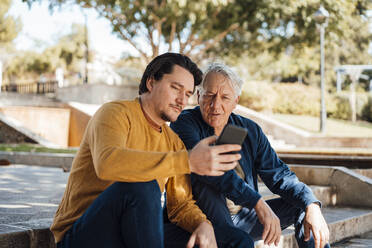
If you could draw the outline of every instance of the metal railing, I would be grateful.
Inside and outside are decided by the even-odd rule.
[[[1,86],[1,91],[4,92],[14,92],[24,94],[28,94],[30,93],[37,94],[54,93],[57,87],[58,83],[57,81],[49,81],[47,82],[38,82],[22,84],[13,84],[5,85]]]

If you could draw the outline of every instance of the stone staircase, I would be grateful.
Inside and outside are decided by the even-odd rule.
[[[342,248],[351,247],[358,247],[363,248],[372,247],[372,205],[368,208],[368,204],[360,203],[363,207],[354,206],[353,208],[345,204],[337,205],[338,198],[345,198],[348,196],[340,196],[340,185],[334,184],[330,185],[309,185],[316,197],[321,201],[323,206],[322,211],[329,227],[330,233],[330,244],[336,243],[336,247]],[[372,193],[370,180],[361,175],[357,175],[353,172],[343,169],[342,172],[350,173],[349,179],[346,179],[345,173],[332,179],[344,182],[352,184],[350,180],[355,180],[355,177],[359,178],[362,184],[360,188],[353,193],[360,194],[370,199]],[[278,248],[298,248],[296,240],[294,236],[294,227],[292,226],[282,232],[282,237]],[[306,173],[312,177],[316,177],[320,172],[323,176],[327,176],[325,169],[319,170],[315,167],[291,167],[296,171],[299,177],[303,182],[311,179],[306,179],[302,173]],[[259,184],[259,191],[265,200],[271,199],[279,197],[271,192],[261,181]],[[255,248],[260,248],[269,247],[264,245],[262,240],[255,241]],[[327,184],[324,181],[318,184]],[[354,205],[359,205],[356,201]],[[353,243],[358,245],[351,246]],[[347,195],[346,192],[341,194]],[[313,182],[317,180],[312,179]],[[329,170],[334,170],[329,168]]]
[[[279,149],[292,149],[296,147],[296,145],[292,144],[290,144],[286,143],[286,141],[282,139],[276,139],[271,135],[267,135],[267,137],[271,145],[275,150]]]
[[[61,168],[19,165],[0,167],[0,248],[47,248],[54,247],[54,241],[48,228],[51,224],[54,213],[58,205],[63,193],[68,174],[63,172]],[[322,210],[329,225],[331,235],[330,239],[331,243],[340,242],[359,242],[361,238],[355,238],[350,241],[342,241],[346,239],[367,233],[372,231],[372,206],[367,204],[371,198],[370,180],[360,175],[359,182],[355,181],[357,176],[354,172],[349,175],[353,179],[346,179],[344,170],[342,176],[338,170],[331,175],[327,174],[324,168],[317,172],[318,168],[309,167],[291,167],[302,181],[306,181],[306,175],[314,179],[308,182],[314,193],[322,202],[324,206]],[[279,248],[293,248],[297,246],[294,236],[293,226],[282,232],[282,237]],[[361,195],[360,200],[350,199],[356,203],[352,208],[349,204],[338,204],[343,202],[347,203],[347,193],[339,189],[346,187],[351,188],[355,194]],[[270,192],[263,183],[259,183],[259,190],[265,199],[277,197]],[[324,178],[343,184],[330,184],[326,182],[320,183],[318,173],[322,174]],[[259,240],[254,244],[256,248],[264,247],[263,242]],[[365,243],[372,241],[367,238],[361,239]],[[357,207],[358,202],[364,204],[364,207]],[[342,248],[351,247],[346,245],[335,246]],[[328,171],[337,170],[332,166]],[[363,248],[372,246],[353,246]],[[366,203],[361,202],[365,198]]]

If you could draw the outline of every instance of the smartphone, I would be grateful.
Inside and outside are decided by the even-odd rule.
[[[244,128],[240,127],[230,124],[229,124],[225,126],[217,140],[215,144],[215,145],[230,144],[235,144],[242,145],[247,134],[247,130]],[[238,153],[237,151],[235,152],[229,152],[232,153]]]

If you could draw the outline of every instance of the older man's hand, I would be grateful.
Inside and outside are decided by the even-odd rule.
[[[313,234],[314,239],[315,243],[315,248],[324,248],[324,247],[328,242],[329,244],[329,230],[326,222],[321,212],[319,204],[313,203],[309,205],[308,205],[306,209],[306,211],[304,223],[304,229],[305,241],[308,241],[310,238],[310,229]]]
[[[241,154],[223,154],[233,151],[239,151],[242,147],[239,145],[227,145],[209,146],[216,141],[217,136],[212,136],[204,139],[199,142],[189,153],[189,163],[191,172],[201,175],[214,176],[219,176],[223,175],[226,171],[234,169],[237,165],[237,161],[241,158]]]

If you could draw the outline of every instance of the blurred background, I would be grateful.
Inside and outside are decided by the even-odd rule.
[[[203,69],[211,62],[224,62],[234,69],[244,81],[243,92],[235,112],[255,121],[260,125],[279,156],[296,173],[300,180],[310,185],[315,195],[322,201],[324,214],[330,229],[332,247],[372,247],[372,24],[372,2],[368,0],[202,0],[0,0],[0,247],[54,247],[54,240],[48,228],[64,191],[72,161],[79,146],[89,119],[104,102],[120,99],[132,99],[138,96],[138,86],[145,67],[154,57],[168,51],[182,53],[190,57]],[[284,233],[279,247],[291,248],[296,246],[293,229]],[[259,189],[265,200],[276,197],[260,182]],[[189,102],[189,108],[196,104],[195,95]],[[256,242],[256,247],[263,247],[262,242]]]
[[[137,88],[144,68],[153,57],[168,51],[180,52],[189,56],[204,68],[208,62],[222,61],[233,67],[245,82],[240,104],[277,120],[311,133],[335,137],[372,137],[372,87],[371,44],[371,2],[366,0],[354,1],[327,0],[323,1],[250,1],[216,0],[194,1],[141,1],[67,0],[30,0],[24,1],[2,0],[0,4],[0,35],[1,91],[10,93],[46,95],[60,102],[78,102],[98,105],[117,98],[131,99],[137,95]],[[324,49],[324,88],[320,91],[321,77],[321,45]],[[14,101],[7,104],[3,101],[3,105],[26,105]],[[324,31],[324,41],[320,43],[322,27]],[[317,20],[319,14],[324,16],[324,20]],[[45,137],[41,131],[35,133]],[[40,102],[33,105],[45,105]],[[354,68],[347,65],[360,66]]]

